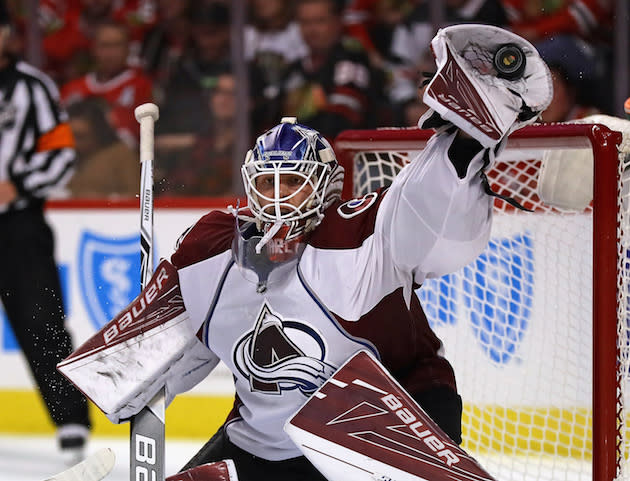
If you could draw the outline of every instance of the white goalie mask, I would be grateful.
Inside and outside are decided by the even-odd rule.
[[[303,238],[304,234],[315,228],[322,221],[324,210],[340,197],[343,180],[343,169],[338,163],[332,148],[326,139],[318,131],[297,123],[296,118],[282,118],[282,122],[257,138],[254,148],[247,153],[246,159],[241,169],[249,207],[259,230],[265,234],[256,250],[260,252],[263,246],[272,239],[276,242],[284,242]],[[291,183],[287,189],[287,182]]]

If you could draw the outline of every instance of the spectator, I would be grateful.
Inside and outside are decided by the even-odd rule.
[[[120,139],[133,148],[139,142],[139,126],[134,116],[134,110],[137,105],[152,101],[152,82],[139,68],[129,67],[127,62],[129,47],[128,36],[125,26],[114,22],[109,21],[101,24],[95,29],[92,53],[95,60],[95,70],[82,77],[72,81],[63,86],[61,92],[62,100],[66,106],[90,97],[103,98],[111,108],[110,121]]]
[[[59,82],[63,84],[72,79],[83,75],[93,68],[88,52],[90,51],[96,26],[103,22],[111,20],[126,26],[130,33],[130,57],[137,58],[141,41],[144,34],[156,21],[155,0],[40,0],[37,14],[43,34],[43,52],[47,61],[45,68]],[[23,30],[26,19],[22,18],[21,25]]]
[[[161,164],[168,163],[162,178],[158,183],[160,194],[195,196],[221,196],[232,195],[232,168],[237,135],[234,125],[236,115],[235,78],[231,73],[225,73],[218,76],[216,85],[212,92],[209,104],[211,125],[193,136],[189,136],[187,144],[179,144],[186,149],[181,151],[179,155],[169,156],[167,148],[163,149],[158,142],[157,148],[161,153]]]
[[[605,38],[610,41],[611,36],[612,4],[611,0],[561,0],[554,2],[543,2],[543,0],[502,0],[509,18],[511,30],[532,42],[541,41],[560,34],[577,35],[588,41]]]
[[[569,54],[576,49],[588,49],[594,51],[593,58],[598,69],[598,77],[586,89],[591,98],[587,99],[602,111],[613,112],[616,107],[612,104],[613,78],[612,72],[613,58],[612,36],[613,28],[613,2],[609,0],[559,0],[548,5],[540,0],[502,0],[509,15],[511,30],[533,43],[560,41],[566,47]],[[582,64],[577,68],[591,70],[590,65]],[[575,58],[580,62],[584,58]],[[578,93],[582,87],[578,86]]]
[[[554,93],[552,101],[545,111],[541,114],[540,121],[549,123],[569,121],[601,113],[597,108],[592,106],[580,105],[577,100],[577,89],[565,70],[557,66],[550,66]]]
[[[278,104],[283,82],[290,64],[306,56],[307,48],[302,38],[299,27],[294,20],[294,3],[289,0],[252,0],[251,5],[251,20],[245,29],[244,41],[245,45],[245,57],[250,66],[252,91],[254,95],[254,122],[256,131],[264,130],[277,122],[279,111],[272,111],[269,106]]]
[[[251,0],[251,20],[245,28],[245,57],[247,61],[257,61],[262,57],[273,54],[281,64],[291,63],[305,56],[307,52],[307,48],[302,38],[299,27],[294,20],[294,4],[289,0]],[[275,61],[265,63],[263,57],[262,62],[265,67],[276,68]]]
[[[155,85],[158,89],[163,87],[182,54],[190,36],[190,16],[191,0],[157,0],[159,22],[144,36],[141,52],[142,65],[154,81]]]
[[[69,123],[74,135],[77,155],[77,164],[75,174],[68,185],[71,196],[84,198],[95,197],[133,197],[139,192],[140,178],[140,167],[137,154],[120,140],[106,118],[106,106],[98,99],[92,97],[69,106],[68,112],[70,119]]]
[[[418,75],[424,65],[433,65],[430,49],[430,42],[436,32],[430,16],[430,6],[428,2],[417,2],[417,4],[405,21],[394,29],[391,47],[390,56],[393,63],[392,75],[393,79],[388,89],[389,98],[394,103],[404,108],[406,103],[415,101],[417,93]],[[445,18],[446,24],[467,23],[478,23],[494,25],[502,27],[507,25],[507,16],[499,0],[446,0],[445,5]]]
[[[230,25],[229,7],[223,3],[215,2],[208,3],[194,2],[191,11],[191,36],[185,51],[179,60],[171,76],[167,81],[163,98],[159,102],[161,110],[161,120],[156,124],[159,134],[189,134],[197,132],[207,120],[204,109],[200,109],[199,105],[207,105],[211,90],[216,84],[218,75],[230,70]]]
[[[306,124],[319,131],[325,136],[331,138],[344,129],[363,127],[367,126],[368,109],[377,103],[379,98],[367,55],[356,40],[348,37],[343,37],[342,6],[334,0],[301,0],[297,5],[297,17],[304,40],[309,50],[309,55],[291,65],[284,87],[286,91],[286,100],[283,107],[286,115],[296,116]]]
[[[552,72],[553,89],[554,95],[551,103],[541,116],[541,120],[545,122],[560,122],[573,120],[595,114],[600,113],[599,109],[595,106],[597,97],[600,92],[599,85],[603,78],[604,65],[602,59],[597,57],[596,50],[590,45],[582,40],[573,37],[561,35],[537,44],[536,47]]]
[[[348,34],[358,39],[366,51],[373,66],[379,68],[385,68],[390,49],[395,26],[401,23],[412,7],[411,0],[348,0],[344,13],[344,23]]]

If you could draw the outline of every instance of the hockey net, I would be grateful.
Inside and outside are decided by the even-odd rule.
[[[558,124],[529,126],[512,134],[505,149],[488,175],[494,191],[514,198],[534,213],[519,211],[497,198],[491,240],[479,258],[456,273],[428,281],[417,291],[431,325],[444,343],[445,355],[455,367],[459,391],[464,401],[463,430],[464,448],[477,457],[488,471],[500,480],[597,480],[630,479],[630,468],[627,464],[630,430],[625,408],[630,400],[630,338],[628,300],[630,276],[630,220],[629,205],[630,167],[630,121],[600,116],[610,128],[600,124]],[[335,141],[336,153],[346,169],[345,198],[358,197],[392,182],[393,178],[426,143],[432,132],[415,129],[381,129],[343,132]],[[586,209],[577,211],[564,210],[544,204],[537,195],[537,179],[544,151],[555,151],[566,159],[584,148],[594,153],[594,199]]]

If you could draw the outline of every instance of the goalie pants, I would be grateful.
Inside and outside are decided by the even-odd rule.
[[[303,456],[280,461],[270,461],[253,455],[230,442],[222,426],[217,432],[185,466],[182,471],[211,462],[227,459],[232,459],[235,465],[239,481],[293,481],[297,480],[304,481],[326,481],[325,477]]]
[[[222,426],[216,433],[180,471],[184,471],[208,463],[231,458],[235,464],[239,481],[326,481],[325,477],[304,456],[281,461],[269,461],[255,456],[241,449],[230,442]],[[449,437],[459,444],[461,443],[461,427],[462,401],[460,396],[449,387],[445,386],[440,386],[412,396]]]
[[[0,299],[18,343],[26,358],[33,376],[50,415],[55,425],[78,424],[89,426],[87,402],[81,393],[57,371],[56,364],[72,352],[71,338],[64,325],[64,313],[59,276],[54,259],[54,235],[45,220],[41,207],[0,213]]]

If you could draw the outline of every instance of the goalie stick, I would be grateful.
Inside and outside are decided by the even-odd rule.
[[[88,457],[83,461],[64,471],[43,481],[99,481],[105,478],[111,471],[115,463],[115,456],[113,452],[110,448],[103,448]]]
[[[165,477],[164,461],[165,453],[165,400],[163,387],[150,402],[136,415],[131,419],[130,434],[130,481],[144,480],[159,481],[164,481]],[[140,200],[141,220],[140,228],[141,238],[141,287],[145,288],[150,281],[153,271],[152,259],[153,235],[153,172],[154,150],[154,123],[159,117],[159,111],[157,105],[150,103],[145,103],[135,108],[135,116],[140,125],[140,146],[141,180]]]

